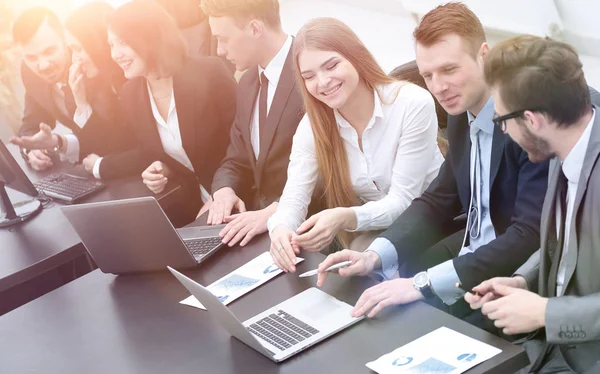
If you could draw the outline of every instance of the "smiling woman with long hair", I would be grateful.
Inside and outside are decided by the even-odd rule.
[[[300,124],[294,137],[287,182],[276,213],[269,219],[269,230],[272,242],[271,252],[276,263],[285,270],[293,271],[295,255],[302,249],[313,251],[321,250],[332,242],[337,236],[341,245],[349,247],[354,239],[354,249],[363,249],[374,237],[373,233],[386,228],[406,209],[413,199],[419,196],[436,176],[443,159],[436,142],[437,120],[433,98],[427,91],[415,85],[388,77],[356,35],[344,23],[332,18],[321,18],[309,22],[301,28],[296,38],[293,51],[296,73],[307,113]],[[327,209],[305,220],[312,193],[319,177],[323,183]],[[356,232],[370,232],[357,238]]]

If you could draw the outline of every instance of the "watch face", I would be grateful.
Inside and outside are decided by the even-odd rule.
[[[421,272],[417,274],[416,274],[414,278],[414,283],[416,287],[421,288],[426,286],[427,284],[428,286],[429,279],[428,274],[425,272]]]

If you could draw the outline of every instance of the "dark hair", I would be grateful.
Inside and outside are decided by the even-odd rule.
[[[44,7],[37,6],[28,9],[21,13],[15,21],[12,32],[13,36],[13,41],[22,45],[27,44],[36,33],[40,27],[45,22],[47,22],[49,26],[59,34],[63,35],[63,29],[59,19],[52,11]]]
[[[187,28],[198,24],[206,18],[200,7],[200,0],[156,0],[175,20],[179,28]]]
[[[467,41],[473,55],[477,53],[482,43],[486,41],[485,33],[482,24],[474,13],[465,5],[459,2],[451,2],[437,7],[426,14],[415,29],[413,33],[413,37],[418,44],[428,47],[436,43],[449,34],[456,34]]]
[[[535,110],[546,114],[560,126],[572,125],[591,108],[591,100],[588,86],[585,79],[580,60],[574,48],[568,44],[547,38],[525,35],[502,41],[492,48],[486,57],[484,67],[485,80],[489,86],[498,88],[500,96],[505,105],[511,112],[521,110]]]
[[[111,55],[110,47],[107,41],[108,20],[110,16],[115,10],[109,4],[99,1],[95,1],[83,5],[72,12],[65,23],[66,30],[78,40],[87,54],[103,75],[110,75],[110,83],[117,89],[124,83],[125,79],[122,69],[112,60]]]
[[[154,1],[146,0],[136,0],[125,4],[115,10],[109,19],[109,28],[142,58],[150,71],[156,72],[162,77],[171,76],[182,67],[188,56],[188,48],[173,18],[158,4]]]

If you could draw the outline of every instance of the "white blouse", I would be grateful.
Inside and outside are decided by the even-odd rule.
[[[362,152],[359,146],[358,134],[336,109],[334,113],[347,154],[353,190],[364,204],[353,207],[357,220],[357,231],[385,229],[407,208],[414,198],[419,197],[437,175],[443,159],[437,144],[437,120],[433,98],[428,91],[416,85],[402,82],[396,82],[378,87],[381,95],[375,89],[373,114],[362,136]],[[269,232],[280,225],[285,225],[295,231],[306,218],[311,197],[319,176],[317,159],[313,135],[309,118],[306,114],[301,121],[294,136],[288,171],[288,178],[276,212],[268,221]]]

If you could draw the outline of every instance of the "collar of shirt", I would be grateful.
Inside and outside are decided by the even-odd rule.
[[[270,84],[276,87],[280,78],[284,65],[292,45],[293,38],[289,35],[279,51],[275,56],[267,65],[264,69],[258,65],[258,72],[259,78],[263,71]]]
[[[158,124],[165,127],[169,127],[167,123],[172,113],[175,109],[174,90],[172,90],[170,104],[166,120],[161,116],[154,99],[152,93],[149,82],[147,82],[147,88],[152,112],[155,119]]]
[[[374,91],[374,105],[373,114],[366,128],[372,127],[374,123],[376,118],[384,118],[383,111],[383,105],[380,97],[379,96],[379,91],[383,89],[383,87],[378,87]],[[339,127],[344,128],[348,128],[352,127],[348,121],[341,115],[337,109],[334,109],[334,115],[337,123]]]
[[[468,121],[473,130],[477,129],[482,131],[489,135],[493,135],[494,129],[494,125],[492,120],[494,113],[494,102],[491,96],[490,97],[479,113],[478,116],[474,116],[470,111],[467,111]]]
[[[562,169],[569,182],[574,183],[578,183],[589,141],[595,118],[595,109],[593,109],[592,117],[586,128],[577,142],[565,159],[562,164]]]

